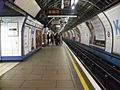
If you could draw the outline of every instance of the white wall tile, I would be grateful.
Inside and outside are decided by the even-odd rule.
[[[24,17],[4,17],[1,19],[5,22],[0,25],[2,25],[1,28],[1,52],[2,56],[18,56],[16,55],[20,56],[21,54],[21,31],[24,19],[26,18]],[[8,36],[9,32],[8,34],[8,21],[10,23],[17,22],[19,27],[18,28],[19,32],[18,30],[18,36]]]

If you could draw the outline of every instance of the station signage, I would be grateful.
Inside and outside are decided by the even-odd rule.
[[[74,11],[72,11],[68,9],[47,9],[46,14],[47,16],[56,15],[70,15],[68,16],[76,15],[77,17],[77,13]]]
[[[58,9],[48,9],[46,13],[48,15],[57,15],[61,14],[61,11]]]

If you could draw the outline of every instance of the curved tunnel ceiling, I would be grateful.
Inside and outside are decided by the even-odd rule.
[[[119,2],[119,0],[79,0],[79,1],[76,6],[75,9],[76,13],[77,11],[78,17],[76,18],[70,18],[63,31],[66,31],[74,27],[78,24],[85,21],[86,20],[87,20],[92,17],[96,15],[102,11]],[[46,25],[50,24],[49,25],[49,28],[51,24],[48,22],[52,19],[50,17],[49,19],[45,13],[45,9],[46,10],[49,8],[61,8],[59,5],[60,2],[61,4],[61,0],[36,0],[37,4],[38,3],[42,10],[40,11],[36,18],[41,22]],[[57,6],[58,7],[55,7],[55,3]],[[53,27],[52,29],[54,29]]]
[[[110,7],[115,4],[119,2],[120,2],[119,0],[79,0],[79,2],[76,7],[77,8],[78,16],[77,18],[70,18],[68,22],[69,22],[65,27],[63,31],[64,32],[69,30],[74,27],[78,24],[84,22],[84,21],[89,19],[94,16]]]
[[[79,0],[79,1],[76,5],[74,10],[77,12],[78,17],[74,18],[69,18],[68,22],[63,30],[64,31],[62,32],[67,31],[74,27],[78,24],[84,22],[84,21],[89,19],[94,16],[110,7],[115,4],[119,2],[120,2],[120,0]],[[35,18],[39,21],[46,26],[47,26],[54,31],[55,31],[56,28],[52,26],[51,25],[52,20],[53,20],[52,18],[48,18],[45,12],[47,9],[51,8],[60,9],[61,7],[61,1],[63,0],[34,0],[37,2],[41,9]],[[9,0],[5,0],[3,1],[7,1]]]

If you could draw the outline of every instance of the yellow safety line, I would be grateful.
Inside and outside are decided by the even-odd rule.
[[[67,47],[65,47],[70,59],[75,70],[77,74],[82,85],[84,89],[85,90],[89,90],[88,86],[84,79],[77,66],[75,63],[75,62],[72,57],[70,53],[71,52],[69,52]]]

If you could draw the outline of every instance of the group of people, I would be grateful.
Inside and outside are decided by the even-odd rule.
[[[58,45],[62,45],[62,34],[56,33],[55,34],[53,33],[49,34],[48,32],[47,37],[47,44],[49,45],[50,44],[55,45],[53,44]]]

